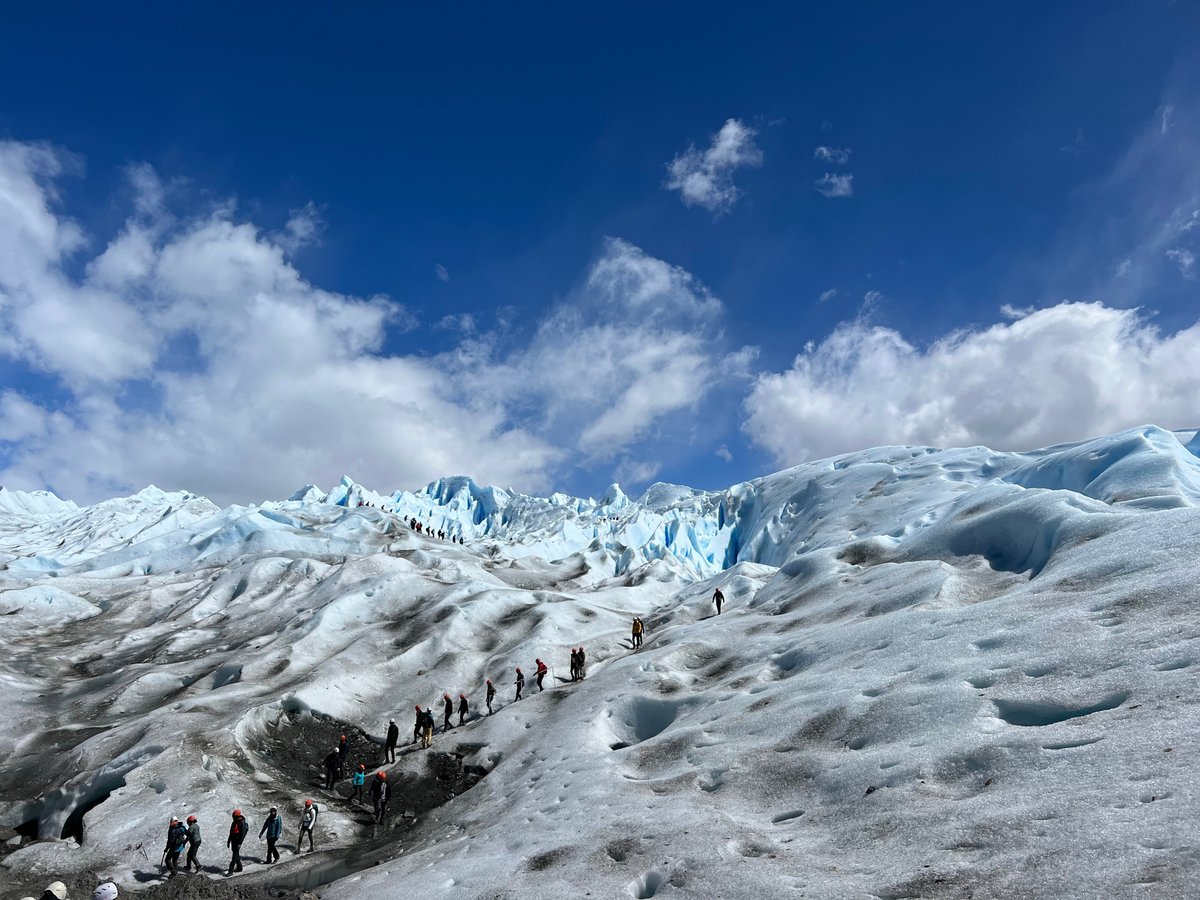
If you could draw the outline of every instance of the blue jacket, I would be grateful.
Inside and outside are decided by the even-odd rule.
[[[260,832],[260,837],[265,833],[268,838],[273,839],[277,839],[281,836],[282,826],[281,816],[276,815],[265,820],[264,824]]]
[[[355,772],[352,776],[352,784],[355,786],[361,786],[365,784],[365,772]]]

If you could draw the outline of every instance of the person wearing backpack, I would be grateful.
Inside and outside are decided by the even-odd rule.
[[[427,749],[432,746],[432,739],[435,726],[435,721],[431,709],[425,709],[421,715],[421,724],[422,746]]]
[[[275,807],[271,807],[268,816],[260,830],[260,840],[265,836],[267,844],[267,855],[266,862],[269,864],[279,860],[280,856],[276,844],[282,832],[282,822]]]
[[[495,687],[489,678],[486,682],[486,703],[489,716],[493,714],[493,710],[492,706],[496,693]]]
[[[196,815],[188,815],[187,820],[187,836],[188,850],[185,865],[185,871],[190,871],[194,863],[196,873],[201,870],[197,854],[202,842],[201,832]]]
[[[468,701],[464,693],[460,693],[459,697],[458,712],[459,718],[458,725],[462,726],[468,713],[469,707]]]
[[[582,646],[578,648],[577,657],[577,674],[580,681],[584,680],[586,673],[586,657],[585,650]]]
[[[413,743],[421,742],[424,717],[424,712],[419,704],[415,706],[415,718]]]
[[[313,836],[315,828],[315,824],[319,813],[319,808],[311,799],[307,799],[304,805],[304,811],[301,818],[298,842],[296,851],[297,855],[301,850],[303,839],[307,833],[310,843],[310,852],[314,850],[314,840]]]
[[[454,708],[453,700],[448,692],[443,694],[444,706],[444,720],[443,733],[446,733],[452,727],[451,720]]]
[[[515,694],[514,702],[522,699],[522,692],[525,681],[523,674],[520,667],[516,667]]]
[[[325,789],[332,790],[336,783],[340,765],[340,755],[338,750],[334,749],[326,757],[324,761],[326,776]]]
[[[165,855],[170,873],[169,877],[174,877],[178,872],[178,862],[187,838],[187,830],[179,819],[173,817],[169,827]]]
[[[548,669],[545,663],[539,659],[535,659],[536,669],[536,685],[539,691],[544,691],[543,680],[548,671]]]
[[[240,849],[247,833],[247,822],[240,809],[235,809],[232,814],[232,820],[226,845],[231,849],[231,859],[227,875],[231,875],[235,872],[241,872],[243,868],[240,856]]]
[[[352,780],[353,792],[351,800],[355,802],[362,802],[365,782],[365,765],[360,763],[356,770],[352,775]]]

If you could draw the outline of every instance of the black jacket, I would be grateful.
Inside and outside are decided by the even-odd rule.
[[[395,746],[398,740],[399,732],[398,726],[393,721],[389,726],[387,733],[387,746]]]
[[[247,830],[247,822],[244,816],[236,816],[231,823],[227,845],[232,846],[240,845],[244,841]]]
[[[324,762],[325,768],[330,771],[334,771],[339,767],[340,761],[340,757],[338,751],[333,751],[325,758]]]

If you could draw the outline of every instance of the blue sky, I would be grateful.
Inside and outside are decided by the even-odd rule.
[[[1196,426],[1196,381],[1183,364],[1196,345],[1200,191],[1200,14],[1192,3],[1058,3],[1019,12],[1002,5],[876,3],[731,10],[727,5],[620,4],[584,14],[555,5],[411,10],[390,5],[214,4],[192,10],[128,7],[120,22],[98,7],[11,9],[0,43],[0,141],[0,481],[90,500],[154,483],[250,501],[349,473],[382,490],[459,472],[526,490],[596,494],[616,478],[634,492],[656,478],[716,489],[793,463],[881,443],[983,444],[1024,449],[1153,421],[1168,427]]]

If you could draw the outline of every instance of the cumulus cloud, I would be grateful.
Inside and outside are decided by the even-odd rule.
[[[985,328],[956,332],[921,350],[895,330],[859,321],[844,324],[822,342],[803,351],[787,371],[759,376],[746,401],[745,433],[783,465],[882,444],[984,445],[998,449],[1030,449],[1151,422],[1168,427],[1194,426],[1200,373],[1193,361],[1200,355],[1200,324],[1173,334],[1162,334],[1135,310],[1110,308],[1099,303],[1064,303]]]
[[[444,283],[448,283],[450,280],[450,275],[448,269],[441,263],[435,263],[435,273],[438,280]]]
[[[814,158],[819,161],[825,162],[837,165],[843,165],[848,163],[853,151],[849,148],[835,148],[823,145],[817,147],[814,151]]]
[[[733,183],[733,174],[738,168],[761,165],[763,156],[754,141],[757,132],[739,120],[730,118],[712,139],[711,145],[703,151],[692,145],[668,164],[667,190],[678,190],[686,206],[698,205],[719,216],[729,211],[742,194]]]
[[[403,307],[384,297],[359,298],[323,290],[306,281],[287,259],[289,239],[311,240],[307,212],[294,217],[284,234],[268,235],[223,207],[178,224],[161,212],[162,194],[148,169],[132,169],[136,200],[125,228],[95,257],[75,266],[85,240],[79,227],[58,212],[57,182],[69,159],[46,147],[0,142],[0,353],[65,388],[65,400],[43,403],[11,386],[0,395],[0,440],[6,461],[0,479],[13,486],[53,487],[83,501],[155,482],[207,492],[220,501],[284,495],[306,480],[332,481],[345,471],[380,485],[414,485],[447,472],[470,471],[496,482],[546,486],[548,471],[564,454],[528,429],[512,422],[504,408],[466,395],[445,380],[442,359],[381,355],[386,336],[413,321]]]
[[[748,378],[754,348],[729,349],[719,327],[723,305],[689,272],[651,256],[623,239],[609,239],[578,292],[544,319],[529,344],[490,364],[475,391],[522,397],[533,403],[558,443],[573,447],[584,460],[612,460],[672,418],[694,409],[718,384]]]
[[[226,203],[193,216],[175,217],[152,169],[130,169],[134,196],[128,221],[106,245],[95,245],[59,208],[58,183],[73,161],[50,148],[0,142],[0,351],[22,375],[0,390],[0,482],[23,488],[51,487],[80,502],[134,490],[149,482],[206,493],[221,503],[284,496],[307,481],[329,484],[345,472],[380,488],[415,486],[457,471],[524,490],[542,490],[570,466],[615,466],[634,480],[649,478],[653,450],[641,444],[688,415],[720,385],[747,383],[754,349],[729,347],[721,329],[723,306],[694,276],[621,240],[609,240],[569,299],[543,315],[531,335],[512,324],[513,311],[499,310],[493,330],[484,331],[470,314],[449,315],[436,324],[452,335],[452,349],[428,356],[389,352],[389,339],[414,326],[414,316],[389,297],[347,295],[322,289],[305,279],[290,257],[297,241],[314,240],[317,228],[303,210],[280,232],[263,231]]]
[[[853,174],[844,174],[844,175],[825,173],[822,178],[816,180],[813,188],[827,198],[848,198],[853,196]]]

